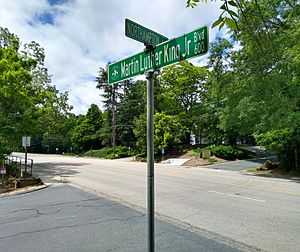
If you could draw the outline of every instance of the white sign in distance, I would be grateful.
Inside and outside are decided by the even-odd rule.
[[[23,136],[22,139],[22,145],[23,147],[30,146],[30,137],[28,136]]]
[[[0,174],[6,174],[6,167],[4,166],[0,166]]]

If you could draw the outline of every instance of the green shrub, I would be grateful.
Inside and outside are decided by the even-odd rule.
[[[249,151],[243,149],[233,148],[232,146],[218,145],[210,145],[212,146],[205,147],[204,150],[211,150],[212,154],[220,158],[228,160],[243,159],[251,157],[251,156],[253,153]]]
[[[217,160],[211,157],[203,157],[203,159],[205,159],[209,162],[211,163],[216,162],[217,162]]]
[[[279,162],[281,167],[288,171],[293,171],[300,174],[300,159],[298,158],[300,153],[299,149],[300,143],[300,129],[294,129],[286,128],[284,129],[276,130],[272,130],[268,132],[260,134],[255,136],[256,141],[262,146],[265,146],[268,151],[272,151],[276,153],[276,156]]]
[[[201,157],[200,156],[200,152],[196,152],[196,150],[195,150],[192,152],[187,154],[187,156]]]
[[[6,147],[4,147],[0,145],[0,165],[2,165],[3,161],[5,158],[5,156],[11,153],[10,149]]]
[[[130,152],[127,146],[118,146],[116,147],[115,148],[115,155],[113,155],[113,148],[111,147],[106,147],[99,150],[92,150],[88,151],[83,155],[86,156],[101,158],[104,158],[109,159],[126,157],[130,156]]]
[[[10,163],[5,165],[6,167],[7,176],[8,175],[15,176],[19,176],[20,174],[20,167],[19,167],[17,162],[12,162]]]
[[[195,153],[199,153],[199,155],[202,149],[199,147],[195,149],[194,152]],[[204,147],[203,149],[205,149]]]
[[[115,154],[107,154],[105,158],[108,159],[113,159],[118,158],[118,154],[113,155]]]

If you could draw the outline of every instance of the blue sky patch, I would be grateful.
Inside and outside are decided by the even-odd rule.
[[[68,0],[47,0],[48,2],[51,6],[55,5],[59,5],[64,4],[64,3],[70,1]]]
[[[54,16],[51,12],[47,11],[46,11],[42,13],[37,17],[38,22],[42,23],[43,24],[47,24],[54,25]]]

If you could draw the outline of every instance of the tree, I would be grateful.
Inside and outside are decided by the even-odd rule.
[[[98,83],[96,87],[103,91],[104,92],[100,95],[105,99],[103,101],[105,110],[107,113],[110,120],[105,120],[106,124],[103,126],[107,128],[106,129],[105,132],[109,132],[109,129],[111,129],[111,140],[112,138],[111,144],[113,147],[113,154],[114,156],[114,151],[116,136],[116,105],[119,93],[118,92],[119,84],[110,85],[108,82],[108,66],[106,66],[106,69],[102,68],[99,69],[99,75],[96,79],[97,84]]]
[[[145,113],[146,107],[146,82],[139,80],[135,82],[127,82],[126,88],[121,96],[116,108],[116,118],[118,133],[117,138],[117,142],[121,145],[133,146],[136,142],[136,138],[133,132],[133,124],[134,118],[139,117],[141,113]]]
[[[102,113],[97,105],[93,104],[92,104],[88,110],[86,115],[81,117],[78,122],[77,126],[74,128],[72,136],[72,142],[75,147],[78,151],[84,151],[92,149],[101,147],[101,142],[100,133],[102,126],[103,122]]]
[[[186,128],[173,116],[168,115],[161,113],[156,113],[154,116],[154,140],[155,154],[158,155],[160,154],[162,150],[168,150],[173,149],[180,143],[182,138],[185,134]],[[141,114],[139,118],[135,118],[134,123],[135,127],[134,129],[134,133],[138,140],[137,141],[136,145],[143,155],[146,155],[146,118],[145,114]]]
[[[139,115],[138,110],[131,105],[134,101],[130,99],[133,98],[136,100],[140,97],[140,91],[134,87],[141,86],[139,82],[136,84],[129,79],[117,84],[108,84],[108,67],[99,69],[99,75],[96,79],[97,83],[97,87],[102,91],[101,97],[102,95],[105,110],[107,113],[107,117],[104,123],[102,132],[102,136],[107,138],[109,137],[113,140],[108,144],[107,140],[102,139],[107,145],[112,145],[113,147],[117,144],[130,145],[135,139],[132,131],[133,123],[133,118]]]
[[[243,59],[243,64],[238,65],[237,71],[240,72],[246,84],[241,93],[247,95],[240,103],[241,112],[240,115],[248,119],[250,115],[255,116],[258,123],[255,126],[255,131],[258,141],[262,144],[268,143],[267,146],[277,152],[278,157],[285,155],[285,162],[280,158],[282,166],[290,170],[299,170],[299,148],[300,144],[299,139],[300,111],[300,86],[299,59],[297,49],[299,49],[300,29],[299,24],[300,8],[295,1],[262,1],[259,5],[254,2],[247,3],[247,11],[255,14],[253,18],[253,26],[257,35],[260,39],[260,44],[247,33],[242,31],[236,32],[235,37],[241,41],[243,48],[236,57],[239,62]],[[277,141],[276,134],[282,137],[282,144]],[[245,25],[246,19],[240,19],[241,25]],[[265,136],[269,141],[262,141]]]
[[[245,1],[243,0],[222,0],[223,3],[221,4],[220,8],[222,12],[217,20],[213,22],[212,28],[218,26],[220,30],[225,24],[227,27],[234,29],[238,27],[237,20],[239,16],[237,12],[236,13],[236,9],[242,12],[243,13]],[[197,6],[199,2],[199,0],[187,0],[186,3],[186,7],[190,7],[193,8]],[[209,1],[207,0],[203,0],[207,3]]]
[[[44,49],[34,41],[25,45],[21,51],[19,38],[6,29],[0,28],[0,120],[0,141],[1,145],[7,145],[14,148],[18,148],[22,135],[28,135],[32,136],[33,142],[39,145],[43,142],[43,136],[49,136],[58,123],[62,122],[61,118],[67,118],[72,107],[68,105],[68,93],[61,94],[51,83],[51,79],[44,65]],[[39,138],[39,144],[34,140]]]
[[[20,130],[28,128],[26,127],[31,116],[30,112],[34,109],[34,103],[30,95],[34,90],[31,85],[32,77],[30,73],[31,69],[35,67],[35,61],[31,59],[27,59],[18,53],[20,45],[19,39],[15,35],[10,33],[7,29],[0,28],[0,97],[0,141],[1,145],[8,145],[12,147],[20,138]]]
[[[200,118],[200,123],[205,130],[206,137],[211,138],[216,145],[225,142],[235,146],[238,135],[241,133],[241,127],[237,122],[235,113],[233,113],[234,109],[228,113],[224,113],[227,94],[227,92],[232,93],[232,89],[227,88],[235,81],[235,75],[232,69],[231,51],[233,46],[228,40],[220,38],[216,38],[215,42],[211,43],[208,67],[211,69],[208,80],[205,86],[205,93],[203,101],[204,106]],[[225,125],[221,125],[220,120],[222,116],[228,116],[226,122],[231,122]]]
[[[71,139],[74,127],[76,126],[76,117],[71,114],[66,117],[55,117],[55,123],[45,131],[43,133],[40,138],[40,134],[33,139],[31,148],[29,149],[33,152],[42,152],[46,151],[48,153],[53,153],[60,152],[58,153],[67,152],[72,152],[73,150]],[[41,146],[37,143],[41,142],[42,144]],[[55,151],[57,147],[58,151]]]
[[[199,114],[202,104],[203,95],[205,91],[204,87],[209,73],[205,67],[197,67],[186,61],[184,61],[176,65],[165,68],[159,80],[159,90],[156,90],[158,98],[156,98],[157,102],[156,107],[158,111],[171,115],[176,116],[179,121],[189,130],[186,136],[186,143],[190,143],[190,134],[194,129],[196,121],[198,121]]]
[[[254,1],[244,2],[244,14],[239,17],[238,24],[239,29],[232,32],[232,40],[239,43],[239,48],[230,54],[231,65],[224,76],[230,76],[229,81],[220,83],[225,84],[222,94],[223,98],[223,107],[220,111],[219,122],[219,127],[226,132],[235,131],[240,134],[255,133],[259,143],[266,145],[277,152],[278,156],[284,155],[290,165],[286,165],[281,158],[281,165],[288,169],[299,169],[299,127],[300,123],[299,108],[300,93],[299,88],[299,59],[298,55],[300,34],[299,29],[299,20],[300,8],[295,1],[269,1],[265,0],[260,2]],[[285,144],[279,144],[277,134]],[[214,66],[213,72],[217,72],[217,66]],[[248,24],[251,17],[251,25]]]

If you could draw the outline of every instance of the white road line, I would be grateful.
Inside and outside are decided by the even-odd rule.
[[[261,200],[253,198],[245,197],[234,194],[230,194],[214,191],[206,191],[210,193],[214,193],[216,194],[228,196],[233,197],[240,198],[242,199],[255,201],[265,203],[265,200]]]

